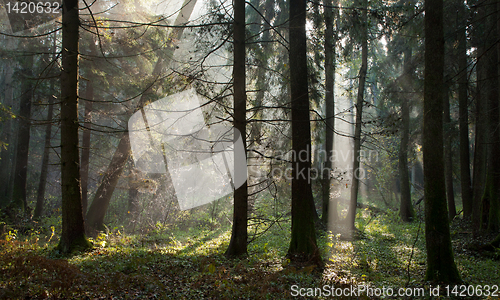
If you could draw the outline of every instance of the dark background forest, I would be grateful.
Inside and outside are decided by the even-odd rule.
[[[395,0],[250,0],[88,1],[69,0],[41,2],[1,0],[0,14],[0,299],[112,299],[133,298],[187,299],[350,298],[499,298],[500,220],[500,0]]]

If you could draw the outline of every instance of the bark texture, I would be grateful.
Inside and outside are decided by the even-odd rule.
[[[78,64],[79,28],[80,24],[79,19],[79,15],[78,0],[63,0],[62,25],[62,59],[61,82],[61,169],[62,191],[62,231],[59,243],[58,248],[62,253],[70,253],[75,250],[82,250],[92,247],[85,237],[85,229],[83,215],[82,211],[79,161],[78,108]]]
[[[424,166],[425,216],[425,227],[427,258],[426,281],[450,283],[462,282],[455,264],[451,242],[446,203],[446,196],[444,172],[443,141],[443,101],[444,95],[443,90],[444,54],[443,11],[443,0],[425,0],[425,39],[424,106],[423,144]]]
[[[233,78],[234,104],[234,127],[239,130],[246,151],[246,97],[245,38],[245,0],[233,0],[234,14],[234,24],[233,29],[234,51]],[[247,254],[247,222],[248,200],[248,190],[247,181],[241,186],[234,191],[234,203],[232,233],[230,243],[225,254],[228,256],[237,256]],[[240,159],[236,156],[243,155],[246,157],[246,153],[239,153],[238,151],[234,153],[236,162]],[[235,142],[237,137],[235,134]]]
[[[453,175],[452,144],[452,127],[450,114],[449,91],[449,83],[444,84],[445,87],[443,101],[443,111],[444,133],[444,148],[445,170],[445,176],[446,192],[448,208],[448,215],[450,222],[456,215],[456,210],[454,190],[453,181]]]
[[[2,132],[0,138],[0,142],[3,146],[7,145],[8,146],[0,149],[0,181],[2,182],[11,183],[12,169],[15,151],[13,142],[15,137],[12,133],[12,125],[14,121],[11,116],[5,114],[5,118],[2,123]],[[13,103],[13,80],[12,80],[14,71],[12,63],[7,63],[5,70],[5,92],[4,105],[12,109]],[[2,184],[0,187],[0,208],[7,206],[10,202],[11,198],[12,185],[8,184]]]
[[[468,107],[468,92],[467,51],[467,41],[466,37],[467,21],[467,17],[465,11],[465,5],[463,1],[459,1],[457,2],[459,9],[458,14],[459,20],[458,39],[458,57],[459,85],[458,89],[459,107],[459,126],[460,158],[461,195],[463,204],[464,218],[471,219],[472,215],[472,192],[471,183],[470,160],[469,140]]]
[[[27,204],[26,194],[27,186],[27,180],[28,160],[30,137],[30,130],[31,124],[30,120],[31,116],[31,105],[33,93],[33,70],[33,56],[30,55],[26,57],[23,63],[23,68],[21,71],[23,76],[22,87],[22,93],[20,99],[20,108],[18,120],[18,136],[16,149],[16,153],[12,201],[11,203],[13,207],[21,209],[28,215],[30,210]]]
[[[411,200],[411,193],[408,163],[408,154],[410,130],[410,109],[409,105],[410,97],[405,97],[401,102],[402,124],[403,122],[399,156],[399,165],[400,187],[401,194],[400,205],[400,216],[403,221],[410,222],[414,219],[414,212]],[[403,78],[404,88],[408,90],[408,86],[412,81],[412,77],[411,75],[412,69],[411,65],[412,49],[408,48],[404,54]],[[410,93],[406,93],[405,94],[410,95]]]
[[[487,116],[488,122],[488,151],[486,183],[483,199],[483,218],[487,218],[487,225],[486,229],[491,232],[496,232],[500,231],[500,139],[500,114],[498,66],[499,59],[498,54],[499,54],[498,37],[498,1],[491,0],[487,2],[487,10],[489,13],[487,21],[488,27],[488,35],[486,38],[488,49],[486,55],[488,64],[486,68],[488,107],[488,112]]]
[[[317,246],[314,220],[313,201],[311,185],[309,174],[311,170],[311,159],[310,155],[299,157],[299,153],[305,152],[309,154],[311,149],[311,142],[307,69],[306,44],[306,0],[290,0],[289,38],[290,44],[289,53],[290,75],[292,137],[292,149],[295,154],[292,163],[292,218],[290,246],[288,252],[289,257],[293,259],[320,262],[320,254]]]
[[[482,227],[481,222],[482,218],[481,214],[482,210],[482,198],[484,191],[486,176],[487,142],[487,120],[486,116],[487,110],[486,60],[486,53],[485,55],[486,44],[484,40],[484,33],[481,29],[486,26],[485,18],[486,8],[482,5],[478,7],[478,16],[476,21],[478,28],[474,32],[474,39],[476,43],[478,56],[477,57],[476,73],[477,83],[477,93],[475,99],[475,138],[474,147],[473,170],[472,203],[472,218],[473,232],[476,237]]]

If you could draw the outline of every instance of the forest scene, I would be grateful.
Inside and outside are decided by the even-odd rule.
[[[496,0],[163,0],[0,0],[0,299],[486,299],[500,299],[500,1]]]

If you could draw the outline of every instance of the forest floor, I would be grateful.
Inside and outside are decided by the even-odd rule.
[[[359,213],[356,224],[361,233],[355,241],[349,241],[340,234],[323,234],[318,240],[325,266],[321,268],[297,266],[286,259],[289,237],[289,221],[276,225],[250,244],[248,257],[239,259],[228,259],[223,255],[228,245],[230,237],[230,228],[220,228],[212,230],[193,228],[184,231],[160,227],[144,235],[127,235],[116,229],[93,240],[94,250],[63,259],[54,252],[55,237],[37,235],[25,236],[7,235],[0,242],[0,299],[277,299],[308,298],[331,299],[331,293],[343,293],[345,299],[404,298],[396,295],[402,287],[405,293],[414,295],[405,298],[439,298],[429,296],[435,285],[424,282],[426,254],[423,222],[416,221],[411,224],[401,223],[396,213],[371,215],[370,211],[364,210]],[[451,229],[456,263],[465,284],[475,285],[474,298],[500,299],[500,289],[495,292],[494,285],[500,285],[500,277],[498,256],[486,257],[478,251],[469,250],[481,242],[472,240],[466,225],[459,219],[452,224]],[[441,285],[439,290],[441,298],[447,299],[454,295],[461,299],[460,294],[467,286],[447,290]],[[484,294],[487,285],[490,297],[478,296],[478,285]],[[426,295],[415,296],[422,290]],[[363,287],[373,289],[362,292]]]

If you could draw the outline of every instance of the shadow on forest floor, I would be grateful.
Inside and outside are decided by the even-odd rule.
[[[403,287],[428,291],[429,285],[423,281],[425,270],[425,241],[423,223],[403,224],[390,214],[372,216],[369,211],[361,210],[358,216],[357,226],[364,238],[351,241],[344,240],[340,234],[321,235],[319,242],[326,268],[320,270],[310,267],[301,268],[293,265],[285,258],[289,234],[276,227],[249,245],[249,256],[241,259],[226,259],[223,254],[230,240],[230,229],[203,230],[197,229],[174,233],[158,232],[145,236],[130,236],[117,233],[101,236],[94,241],[95,250],[68,258],[53,258],[50,253],[55,241],[40,246],[32,237],[23,242],[18,240],[0,241],[0,298],[11,299],[145,299],[290,299],[299,294],[306,296],[321,293],[322,297],[309,298],[331,299],[330,292],[366,286],[374,289],[393,288],[395,293]],[[498,262],[466,249],[471,242],[463,223],[456,221],[451,228],[457,265],[466,283],[476,285],[492,285],[500,282]],[[380,298],[374,295],[369,296],[365,293],[339,298],[366,299]],[[289,228],[288,223],[282,228]]]

